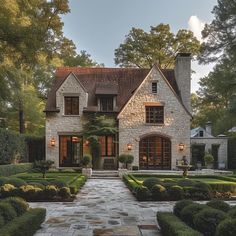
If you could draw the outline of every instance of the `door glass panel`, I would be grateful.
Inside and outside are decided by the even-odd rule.
[[[78,136],[60,136],[60,166],[79,166],[79,165],[81,161],[82,153],[82,138]]]
[[[140,149],[139,158],[140,165],[140,169],[170,169],[171,153],[171,144],[170,140],[162,137],[156,136],[151,136],[143,139],[141,139],[139,149]]]

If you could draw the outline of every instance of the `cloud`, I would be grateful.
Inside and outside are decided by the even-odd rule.
[[[193,32],[195,37],[201,42],[203,41],[202,39],[201,32],[204,28],[205,22],[200,19],[196,16],[191,16],[189,19],[188,23],[189,29]]]

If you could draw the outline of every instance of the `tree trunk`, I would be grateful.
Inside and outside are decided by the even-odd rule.
[[[20,103],[19,106],[19,131],[20,133],[24,133],[25,131],[24,112],[22,103]]]

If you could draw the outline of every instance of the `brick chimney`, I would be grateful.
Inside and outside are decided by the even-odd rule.
[[[178,53],[175,60],[175,75],[178,86],[182,100],[182,101],[184,105],[191,114],[191,91],[190,93],[191,85],[191,54],[189,53]]]

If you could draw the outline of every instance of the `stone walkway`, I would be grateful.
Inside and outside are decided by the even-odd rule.
[[[166,202],[138,202],[133,196],[121,180],[117,178],[118,179],[89,179],[79,193],[75,201],[71,203],[31,203],[31,207],[43,207],[47,209],[47,214],[46,221],[42,224],[42,228],[34,236],[155,236],[161,235],[158,230],[155,216],[157,211],[171,211],[174,203]]]

